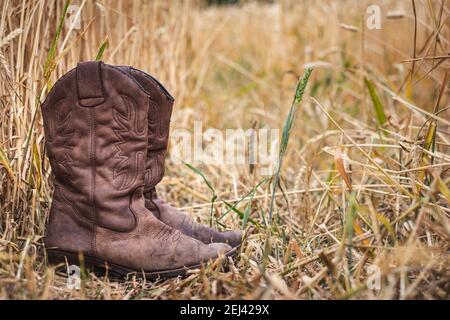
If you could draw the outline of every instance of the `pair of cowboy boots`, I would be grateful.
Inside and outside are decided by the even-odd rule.
[[[174,100],[164,87],[148,74],[130,67],[108,65],[101,62],[90,61],[80,63],[56,82],[42,106],[42,111],[48,155],[53,172],[55,189],[44,241],[50,263],[79,264],[81,259],[87,268],[107,268],[117,274],[144,273],[147,278],[168,277],[185,274],[188,269],[197,268],[210,260],[233,255],[240,243],[242,235],[240,231],[221,232],[197,223],[187,216],[158,198],[155,188],[164,175],[164,160],[167,147],[171,113]]]

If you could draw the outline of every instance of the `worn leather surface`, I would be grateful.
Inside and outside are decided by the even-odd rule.
[[[157,271],[195,265],[199,263],[216,257],[218,252],[224,253],[232,248],[221,243],[207,245],[193,238],[186,236],[179,231],[165,224],[150,213],[145,213],[147,210],[142,201],[142,193],[139,191],[133,195],[131,206],[133,212],[136,212],[139,222],[136,229],[129,233],[113,232],[103,228],[98,228],[97,239],[97,249],[106,256],[114,256],[114,262],[135,269],[141,269],[152,271]]]
[[[146,207],[157,217],[163,222],[179,230],[184,234],[206,243],[222,242],[227,243],[234,247],[240,244],[242,236],[242,232],[238,231],[231,231],[219,232],[218,230],[199,224],[186,214],[164,202],[161,198],[158,198],[155,187],[161,180],[164,174],[165,165],[164,161],[168,145],[170,122],[173,107],[174,99],[161,83],[147,73],[127,66],[120,66],[121,70],[131,75],[149,94],[148,141],[147,157],[145,165],[146,169],[144,194]]]
[[[172,269],[200,263],[231,249],[228,245],[206,245],[181,233],[157,219],[146,209],[143,195],[147,159],[149,123],[156,121],[156,115],[149,112],[150,94],[137,80],[119,68],[99,62],[83,62],[63,76],[54,86],[42,106],[42,111],[48,155],[55,179],[55,191],[45,238],[46,247],[75,252],[81,252],[123,266],[146,271]]]
[[[215,229],[196,222],[193,218],[170,205],[157,196],[155,191],[153,190],[149,196],[145,200],[146,206],[150,211],[155,212],[155,216],[158,216],[161,221],[179,230],[184,234],[199,240],[204,243],[215,243],[219,242],[226,243],[233,247],[239,246],[242,238],[242,233],[237,230],[221,231],[221,232]]]

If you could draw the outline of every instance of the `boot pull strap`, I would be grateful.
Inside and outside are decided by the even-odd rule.
[[[101,66],[102,62],[98,61],[88,61],[84,62],[79,62],[76,69],[76,73],[78,96],[80,105],[86,107],[93,107],[103,103],[105,100],[103,93],[102,74],[101,70]]]

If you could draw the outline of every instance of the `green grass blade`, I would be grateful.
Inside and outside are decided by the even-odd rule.
[[[252,206],[254,193],[253,192],[250,201],[247,205],[245,209],[244,215],[242,219],[242,225],[241,229],[244,230],[246,226],[248,221],[249,221],[249,217],[251,212],[251,208]],[[251,218],[250,221],[251,223]]]
[[[217,199],[217,195],[212,185],[208,180],[204,174],[197,168],[189,164],[190,163],[183,162],[184,164],[194,172],[200,176],[211,191],[212,193],[211,205],[210,210],[210,225],[212,228],[213,216],[214,208],[214,204]]]
[[[269,212],[269,221],[272,221],[273,210],[275,194],[275,190],[279,184],[280,174],[282,163],[288,144],[290,134],[295,118],[297,107],[301,101],[306,87],[311,74],[314,68],[307,68],[303,76],[299,81],[297,86],[295,95],[287,118],[284,125],[282,132],[282,140],[280,145],[278,163],[276,172],[274,178],[272,189],[271,200]]]
[[[51,74],[55,68],[56,64],[55,60],[57,43],[60,37],[62,29],[70,2],[71,1],[67,0],[64,6],[62,16],[60,19],[55,35],[53,39],[44,64],[44,82],[47,86],[47,90],[50,90],[52,85],[50,82],[50,78]],[[28,153],[29,145],[33,131],[37,113],[37,109],[33,114],[32,118],[27,135],[24,148],[25,152],[24,153],[24,160]],[[40,89],[40,94],[36,97],[36,105],[40,105],[41,101],[40,100],[41,96],[45,89],[45,86]],[[25,160],[23,163],[25,164]]]
[[[353,223],[356,217],[357,212],[356,211],[356,205],[357,203],[356,196],[355,192],[352,192],[349,197],[349,204],[348,204],[345,227],[345,233],[344,237],[348,240],[347,241],[343,241],[343,243],[347,243],[347,249],[349,262],[351,265],[352,261],[352,251],[353,245],[354,227]]]
[[[423,145],[423,149],[434,153],[435,147],[435,142],[437,127],[437,121],[431,121],[428,128]],[[434,160],[433,156],[427,153],[423,152],[422,151],[421,166],[425,166],[433,164]],[[429,185],[430,180],[427,176],[426,170],[421,170],[419,173],[419,178],[421,182],[425,180],[425,184]],[[418,190],[420,191],[422,187],[418,186]]]
[[[13,181],[14,179],[14,173],[12,169],[11,165],[8,158],[3,150],[3,149],[0,148],[0,163],[5,169],[10,176]]]
[[[381,126],[385,124],[386,120],[386,116],[384,110],[384,108],[378,95],[373,84],[369,79],[365,78],[364,79],[365,83],[369,91],[370,96],[372,101],[378,123]]]
[[[223,199],[223,203],[239,216],[242,219],[246,218],[245,217],[245,213],[244,213],[240,210],[235,207],[235,206],[224,200]],[[259,226],[258,222],[257,222],[252,219],[247,217],[248,221],[259,228]]]
[[[268,178],[264,178],[253,188],[245,195],[239,199],[239,200],[234,203],[233,207],[235,207],[240,203],[250,196],[253,198],[253,196],[257,189],[264,183],[268,181]],[[232,209],[230,207],[224,214],[223,213],[219,219],[219,220],[223,219]]]
[[[197,168],[189,164],[190,163],[183,162],[186,166],[201,177],[204,181],[208,187],[212,192],[215,196],[216,193],[215,190],[212,185],[208,180],[204,174]]]
[[[95,58],[96,62],[97,61],[101,60],[102,56],[103,56],[104,52],[108,46],[109,44],[108,39],[105,39],[100,46],[97,54]]]
[[[60,37],[69,5],[70,5],[70,1],[69,0],[65,2],[65,3],[61,17],[54,37],[47,55],[46,61],[44,65],[44,76],[47,83],[48,91],[51,87],[51,83],[50,85],[49,80],[51,74],[56,66],[55,62],[57,43]]]
[[[423,148],[430,151],[434,151],[435,147],[435,141],[437,126],[437,122],[435,121],[431,121],[430,125],[429,125],[425,139],[423,146]]]

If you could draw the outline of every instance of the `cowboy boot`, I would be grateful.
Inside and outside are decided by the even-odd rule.
[[[147,278],[166,277],[181,275],[191,268],[197,268],[202,264],[223,254],[232,254],[233,250],[229,245],[221,243],[207,244],[187,236],[158,219],[145,208],[144,193],[144,175],[148,144],[149,93],[135,79],[114,66],[92,61],[79,63],[77,67],[62,77],[54,86],[42,106],[42,110],[48,155],[54,176],[55,189],[44,241],[50,263],[59,263],[67,261],[71,264],[78,264],[83,256],[84,265],[89,268],[107,268],[116,273],[144,272]]]
[[[125,71],[138,81],[150,95],[149,102],[148,134],[149,136],[147,154],[145,177],[145,187],[144,191],[145,201],[145,206],[158,218],[166,224],[180,231],[184,234],[208,244],[218,242],[227,243],[233,247],[240,246],[242,235],[242,231],[226,231],[222,232],[195,222],[192,218],[173,207],[157,196],[155,186],[162,180],[164,173],[164,162],[168,144],[170,121],[174,99],[159,81],[143,71],[127,66],[120,66],[121,70]]]

